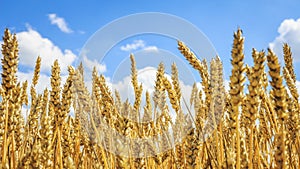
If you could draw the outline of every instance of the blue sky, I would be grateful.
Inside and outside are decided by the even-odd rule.
[[[34,0],[18,1],[2,0],[1,3],[0,27],[2,31],[5,27],[15,28],[15,31],[26,30],[25,24],[28,23],[45,37],[49,38],[56,44],[62,48],[69,48],[75,50],[81,48],[85,42],[93,33],[106,24],[120,17],[141,12],[161,12],[173,14],[183,18],[194,24],[206,34],[216,47],[218,51],[221,55],[228,55],[230,50],[232,39],[232,34],[238,26],[242,28],[246,37],[246,42],[249,47],[256,46],[259,48],[265,48],[277,35],[277,29],[283,20],[291,18],[296,19],[300,17],[299,7],[300,2],[296,0],[265,0],[263,1],[255,0],[247,2],[237,0],[227,1],[208,1],[204,3],[199,1],[183,1],[173,0],[173,2],[152,0],[153,1],[141,1],[137,0],[125,1],[76,1],[66,0],[62,1],[54,0],[32,1]],[[59,16],[65,18],[69,27],[77,31],[84,31],[86,34],[65,34],[49,23],[47,15],[50,13],[55,13]]]
[[[38,1],[28,0],[24,1],[8,0],[2,0],[0,14],[0,30],[4,31],[7,26],[14,33],[20,34],[21,39],[24,44],[22,48],[30,49],[30,44],[36,41],[28,42],[25,39],[39,39],[44,42],[42,44],[50,46],[47,51],[55,48],[56,52],[52,52],[65,58],[66,63],[74,63],[86,41],[98,30],[109,23],[121,17],[136,13],[149,12],[159,12],[171,14],[184,19],[193,24],[205,34],[214,46],[220,57],[224,63],[225,75],[230,76],[230,54],[233,37],[233,33],[238,27],[242,28],[245,38],[245,46],[246,62],[252,65],[251,50],[254,47],[259,50],[268,48],[273,43],[274,50],[280,55],[280,47],[283,42],[290,42],[294,53],[299,55],[295,55],[296,64],[296,71],[299,72],[300,53],[296,48],[300,42],[300,22],[300,13],[299,11],[300,1],[296,0],[254,0],[246,2],[237,0],[225,1],[181,1],[177,0],[167,1],[160,1],[156,0],[148,1],[135,0],[121,1],[106,1],[92,0],[88,1],[60,0],[48,0]],[[119,43],[111,50],[110,54],[128,57],[129,53],[143,49],[147,47],[158,47],[175,53],[176,44],[167,39],[161,37],[149,36],[142,37],[131,37]],[[26,56],[21,62],[20,76],[29,77],[25,74],[31,71],[32,64],[29,63],[35,60],[36,56]],[[143,40],[142,44],[132,51],[128,50],[120,50],[122,46],[124,47],[138,41]],[[49,66],[44,69],[45,78],[50,74],[46,72],[50,67],[52,59],[45,58],[46,62]],[[60,25],[52,19],[62,19],[66,25]],[[24,49],[26,55],[39,53],[39,51],[33,52],[29,52]],[[115,60],[108,59],[104,62],[115,64]],[[36,45],[36,50],[43,49]],[[298,72],[297,79],[300,80],[300,75]],[[110,65],[106,65],[108,71]],[[107,70],[108,76],[113,76],[110,74]],[[119,61],[124,60],[121,57]]]

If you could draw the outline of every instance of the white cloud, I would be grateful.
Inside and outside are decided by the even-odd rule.
[[[300,93],[300,81],[296,81],[296,85],[298,92],[299,95]],[[298,99],[300,99],[299,97]]]
[[[41,36],[38,32],[29,27],[27,31],[25,31],[17,33],[18,43],[19,41],[20,55],[20,64],[22,65],[29,66],[33,68],[35,65],[35,61],[38,55],[42,58],[41,69],[41,71],[45,72],[50,73],[51,69],[51,66],[57,58],[59,62],[62,70],[62,73],[67,73],[67,66],[72,64],[76,58],[76,56],[71,50],[67,49],[63,51],[50,40]]]
[[[280,34],[276,37],[274,41],[269,44],[269,47],[278,55],[282,58],[282,53],[283,55],[282,49],[283,43],[288,43],[291,47],[293,54],[294,60],[295,62],[299,62],[300,60],[300,47],[299,49],[300,43],[300,38],[299,40],[300,34],[300,18],[296,20],[292,19],[285,19],[281,24],[278,29],[278,32]]]
[[[29,102],[29,106],[22,106],[22,108],[21,112],[23,116],[25,119],[26,121],[26,118],[29,114],[31,96],[30,95],[30,89],[32,82],[32,78],[34,73],[33,71],[27,72],[18,71],[17,74],[18,79],[21,83],[26,81],[27,79],[28,84],[27,91]],[[40,73],[39,79],[37,84],[36,87],[35,87],[38,94],[43,94],[44,91],[47,87],[48,91],[51,90],[50,80],[50,76],[46,75],[47,74]],[[68,75],[63,75],[65,76],[61,76],[61,86],[62,88],[65,82],[66,82],[67,76]]]
[[[66,21],[63,19],[65,18],[59,17],[55,14],[53,12],[52,14],[48,14],[48,17],[51,22],[52,25],[56,25],[62,32],[67,33],[71,33],[74,31],[68,27]]]
[[[85,34],[87,32],[80,30],[77,32],[80,34]]]
[[[155,46],[148,46],[142,49],[145,51],[148,52],[157,52],[158,50],[159,49]]]
[[[152,67],[145,67],[145,68],[138,70],[138,78],[139,84],[142,83],[143,87],[143,96],[145,96],[145,91],[147,91],[151,94],[154,90],[155,81],[156,77],[155,78],[156,73],[156,69]],[[120,94],[122,99],[127,99],[127,98],[133,103],[134,98],[134,94],[133,89],[131,82],[131,77],[130,75],[125,77],[120,81],[116,82],[110,82],[110,84],[113,90],[118,90]]]
[[[2,48],[3,41],[1,41],[0,39],[0,46],[2,50]],[[3,54],[2,56],[2,52],[0,52],[0,56],[2,59]]]
[[[230,80],[226,79],[224,81],[224,85],[225,91],[229,92],[228,91],[230,90],[230,85],[229,87],[230,83]]]
[[[145,106],[145,99],[146,101],[145,94],[147,90],[151,96],[151,98],[154,91],[154,90],[157,68],[151,67],[144,67],[146,68],[139,69],[138,72],[138,81],[140,85],[142,82],[143,88],[142,99],[141,106]],[[134,90],[131,83],[131,77],[129,76],[125,76],[122,81],[115,82],[107,81],[108,84],[113,91],[114,93],[114,90],[118,90],[122,99],[124,102],[127,98],[132,105],[134,102]],[[180,81],[180,85],[182,94],[182,96],[189,105],[189,100],[191,95],[192,87],[192,85],[185,84],[183,81]],[[167,99],[167,102],[173,118],[175,113],[175,112],[172,108],[169,101]],[[183,100],[181,101],[182,105],[183,112],[188,112]],[[202,90],[201,84],[197,82],[197,85],[198,89]],[[166,74],[164,75],[168,78],[167,79],[171,81],[171,79],[170,75]],[[140,110],[143,111],[143,109]]]
[[[82,62],[86,69],[88,69],[88,71],[92,71],[95,66],[97,70],[100,73],[104,73],[106,70],[106,66],[105,64],[101,64],[96,60],[92,60],[88,59],[86,55],[83,55],[83,59]]]
[[[130,51],[140,49],[145,47],[145,42],[142,40],[134,40],[133,43],[129,44],[124,45],[126,46],[121,46],[121,48],[119,48],[123,51]]]
[[[27,119],[27,117],[29,114],[30,109],[26,106],[22,106],[21,113],[25,119],[25,123]]]
[[[120,47],[121,50],[123,51],[130,52],[136,50],[143,50],[147,52],[158,52],[158,48],[155,46],[147,46],[145,42],[146,41],[140,40],[134,40],[133,43],[127,44]]]
[[[36,87],[37,92],[41,94],[47,87],[47,89],[51,89],[50,80],[50,76],[43,73],[40,73],[40,74],[37,86]],[[18,79],[21,82],[25,82],[27,79],[28,83],[29,85],[30,83],[31,85],[34,72],[33,71],[27,72],[18,71],[17,73]],[[62,75],[61,78],[61,86],[62,88],[66,80],[68,75]],[[28,87],[28,94],[30,91],[30,84]]]

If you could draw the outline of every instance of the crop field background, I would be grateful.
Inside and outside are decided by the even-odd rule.
[[[87,1],[59,0],[0,0],[0,154],[0,169],[153,169],[300,169],[300,23],[299,0],[260,0],[244,1],[237,0],[223,1],[182,1],[178,0],[166,1],[154,0],[148,1],[132,0],[128,1],[112,0],[107,1],[91,0]]]
[[[136,64],[133,54],[131,57],[131,82],[134,89],[135,99],[134,104],[122,100],[117,90],[112,92],[106,83],[106,79],[94,69],[92,90],[90,93],[85,85],[82,65],[76,68],[69,66],[68,70],[69,74],[65,83],[61,85],[60,66],[57,60],[53,63],[51,70],[51,88],[45,88],[43,93],[38,93],[35,88],[39,81],[41,58],[37,59],[31,85],[26,81],[20,81],[17,76],[19,55],[18,42],[17,38],[6,29],[3,36],[2,53],[2,58],[0,118],[0,138],[1,168],[295,168],[299,168],[300,152],[299,95],[295,86],[296,81],[291,50],[287,43],[283,45],[284,58],[284,66],[280,66],[277,55],[272,51],[252,51],[253,66],[249,66],[244,63],[244,39],[240,28],[234,34],[231,55],[231,61],[232,67],[229,85],[230,89],[226,91],[224,85],[222,62],[218,56],[211,61],[209,71],[206,61],[198,59],[183,42],[178,41],[178,49],[194,69],[198,71],[201,77],[202,91],[194,84],[189,100],[182,100],[176,65],[172,65],[171,81],[165,76],[163,63],[159,64],[156,72],[155,89],[152,97],[146,92],[146,105],[141,105],[143,85],[138,83]],[[21,113],[23,105],[30,105],[27,118]],[[172,108],[176,113],[175,121],[172,120],[169,112]],[[183,112],[183,107],[189,107],[188,112]],[[70,115],[71,106],[75,115]],[[243,88],[248,88],[247,93]],[[249,84],[245,85],[246,80]]]

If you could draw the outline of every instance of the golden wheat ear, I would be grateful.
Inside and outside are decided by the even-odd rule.
[[[33,86],[36,86],[38,82],[40,72],[41,62],[41,58],[39,55],[38,58],[37,58],[35,67],[34,71],[34,75],[32,81]]]
[[[8,29],[6,29],[3,37],[2,52],[3,58],[1,59],[2,65],[2,75],[1,73],[2,79],[2,90],[3,88],[5,94],[7,95],[10,90],[14,88],[17,83],[17,78],[16,74],[18,70],[18,64],[19,54],[18,43],[16,35],[12,35]]]
[[[138,85],[137,72],[136,64],[135,59],[133,54],[130,54],[131,64],[131,81],[134,89],[135,97],[134,108],[136,112],[134,112],[138,114],[140,109],[141,99],[143,89],[142,84]]]
[[[207,110],[210,105],[210,96],[211,92],[210,83],[210,78],[207,65],[206,60],[204,60],[201,62],[197,57],[183,42],[179,41],[178,42],[178,49],[194,69],[198,70],[200,75],[202,79],[202,85],[204,88],[205,95],[206,101],[206,108]]]
[[[238,118],[241,112],[240,111],[240,107],[243,102],[244,96],[244,83],[246,79],[244,75],[245,70],[244,59],[244,39],[242,35],[242,30],[238,29],[234,34],[233,46],[231,51],[231,55],[232,59],[231,58],[232,70],[232,74],[230,77],[230,92],[229,90],[230,95],[232,112],[229,114],[230,118],[230,127],[235,130],[231,133],[235,138],[235,144],[234,148],[236,152],[236,168],[240,168],[241,166],[241,149],[240,144],[241,146],[240,139],[240,123]]]
[[[280,73],[281,73],[281,67],[279,63],[278,58],[275,54],[271,49],[268,49],[267,60],[268,60],[269,74],[272,80],[270,83],[272,87],[271,93],[273,97],[273,104],[277,114],[277,119],[279,126],[279,130],[275,135],[276,152],[275,153],[275,163],[276,167],[281,168],[286,168],[287,162],[286,141],[286,129],[285,124],[287,121],[288,116],[287,115],[286,93],[287,93],[285,88],[283,85],[283,78]]]
[[[296,75],[294,71],[293,60],[292,54],[290,46],[286,43],[284,43],[283,48],[284,58],[285,66],[287,69],[287,70],[289,73],[294,82],[296,82]]]

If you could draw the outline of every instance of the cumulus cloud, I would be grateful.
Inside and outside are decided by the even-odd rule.
[[[42,94],[46,88],[49,90],[51,90],[50,77],[51,76],[41,73],[40,74],[38,83],[36,87],[36,90],[38,94]],[[24,82],[27,81],[29,85],[29,86],[27,89],[27,93],[30,94],[30,84],[32,84],[32,80],[34,72],[33,71],[27,72],[18,71],[17,74],[18,79],[20,82]],[[28,118],[30,106],[22,106],[22,108],[21,112],[26,121],[27,116]],[[61,76],[61,86],[62,88],[65,82],[66,82],[67,76],[68,75],[65,75]],[[29,94],[29,96],[29,102],[31,99]],[[29,104],[31,104],[30,101]]]
[[[158,50],[159,49],[155,46],[148,46],[142,49],[145,50],[147,52],[157,52]]]
[[[300,43],[300,18],[296,20],[292,19],[285,19],[281,24],[278,29],[278,31],[279,35],[276,37],[274,41],[269,44],[269,46],[272,50],[276,52],[276,54],[280,56],[281,59],[283,54],[282,49],[283,43],[287,43],[291,46],[293,54],[294,60],[295,62],[299,62],[300,60],[300,47],[299,49]]]
[[[224,83],[225,91],[229,91],[230,89],[229,83],[230,85],[230,80],[226,79],[225,78]]]
[[[138,69],[138,82],[143,85],[142,101],[141,104],[143,106],[146,104],[145,101],[146,100],[145,95],[146,91],[148,91],[152,98],[153,95],[156,77],[156,74],[157,68],[153,67],[145,67],[141,69]],[[112,91],[117,90],[118,90],[122,99],[124,102],[127,98],[132,105],[133,105],[135,96],[134,95],[134,90],[131,84],[131,79],[130,75],[129,75],[125,77],[120,81],[116,82],[112,81],[107,81]],[[189,101],[192,89],[192,85],[187,84],[182,81],[179,81],[182,93],[182,96],[189,105]],[[175,117],[175,112],[172,108],[169,101],[167,100],[168,105],[169,103],[169,109],[173,118]],[[182,107],[185,113],[186,111],[187,113],[187,106],[186,108],[182,99]],[[201,84],[197,82],[197,85],[198,89],[202,90]],[[168,78],[167,79],[171,81],[171,79],[170,75],[166,74],[164,75]]]
[[[52,13],[53,14],[48,14],[48,17],[51,22],[52,25],[56,25],[62,32],[67,33],[71,33],[74,31],[68,27],[66,22],[64,18],[60,17],[59,18],[56,14]]]
[[[158,50],[159,49],[155,46],[147,46],[145,42],[146,41],[140,40],[134,40],[132,43],[121,46],[120,49],[123,51],[130,52],[136,50],[142,50],[152,52],[157,52]]]
[[[96,60],[92,60],[88,59],[86,55],[83,55],[82,62],[86,69],[88,69],[88,71],[92,71],[94,67],[95,67],[98,72],[100,73],[104,73],[106,70],[106,66],[105,64],[101,64],[95,59]]]
[[[115,81],[112,79],[105,77],[109,86],[112,91],[117,90],[120,92],[121,97],[123,101],[128,98],[132,103],[133,103],[135,95],[134,94],[134,90],[132,86],[131,77],[131,75],[129,75],[124,77],[119,81]],[[147,90],[151,95],[154,92],[155,88],[155,83],[156,77],[157,69],[158,68],[149,66],[137,70],[138,78],[138,82],[143,85],[143,92],[142,97],[143,95],[143,102],[145,99],[145,94]],[[186,84],[185,82],[180,79],[179,78],[179,82],[182,93],[182,97],[188,102],[190,98],[192,89],[192,86],[190,82],[190,84]],[[203,92],[204,92],[202,86],[200,82],[196,82],[196,84],[197,88]],[[165,72],[165,77],[171,82],[172,80],[170,75],[166,73]]]
[[[300,81],[296,81],[296,85],[298,92],[299,95],[300,93]],[[300,99],[300,98],[299,97],[299,99]]]
[[[37,83],[36,89],[38,93],[43,93],[43,92],[47,87],[47,89],[51,89],[50,78],[50,76],[43,73],[40,73],[38,84]],[[17,72],[18,80],[21,82],[25,82],[27,79],[29,85],[30,84],[31,84],[34,72],[33,71],[25,72],[19,71]],[[62,75],[61,78],[61,86],[62,88],[66,80],[68,75]],[[28,92],[29,94],[30,87],[28,87]]]
[[[145,67],[147,68],[139,69],[138,72],[138,81],[143,84],[143,97],[146,90],[147,91],[151,94],[154,90],[155,81],[156,77],[155,78],[156,73],[156,69],[152,67]],[[133,102],[134,96],[133,88],[131,84],[131,76],[129,75],[125,77],[120,81],[117,82],[113,82],[115,81],[110,82],[111,87],[114,91],[115,89],[119,91],[122,99],[128,99]]]
[[[35,61],[38,55],[42,58],[41,71],[50,73],[51,67],[51,66],[57,58],[61,66],[62,72],[62,73],[66,73],[67,71],[67,66],[72,64],[76,58],[76,56],[71,50],[67,49],[63,50],[63,51],[50,40],[48,38],[42,37],[40,33],[36,31],[29,27],[28,27],[27,31],[20,32],[16,34],[18,39],[20,51],[20,64],[25,66],[32,67],[32,69],[35,65]]]
[[[133,43],[124,45],[123,47],[122,45],[120,49],[123,51],[130,51],[140,49],[145,47],[145,42],[142,40],[134,40]]]

